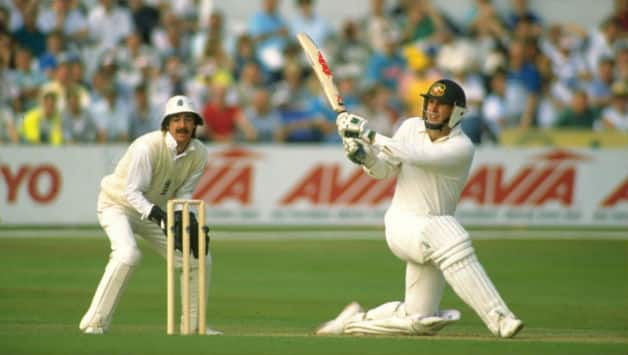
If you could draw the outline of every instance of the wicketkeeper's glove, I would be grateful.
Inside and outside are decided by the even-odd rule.
[[[345,153],[348,159],[354,163],[359,165],[363,165],[368,168],[374,165],[376,160],[375,153],[371,145],[360,138],[346,138],[342,140]]]
[[[368,128],[366,119],[357,115],[346,112],[342,112],[336,117],[336,122],[338,133],[342,138],[360,138],[366,142],[373,143],[376,133]]]
[[[197,260],[199,253],[198,234],[198,222],[194,213],[190,212],[189,215],[189,223],[190,251]],[[175,211],[173,227],[174,228],[175,244],[175,249],[182,251],[183,240],[182,217],[182,211]],[[203,227],[205,242],[205,255],[208,255],[209,245],[209,228],[206,226]]]
[[[148,216],[149,220],[157,224],[164,232],[165,234],[167,222],[167,214],[161,208],[154,204]]]

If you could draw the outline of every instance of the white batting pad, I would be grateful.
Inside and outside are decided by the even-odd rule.
[[[122,263],[111,257],[108,263],[93,298],[90,306],[80,323],[79,328],[84,332],[87,328],[98,329],[105,331],[108,329],[113,313],[121,295],[134,268],[132,265]]]
[[[446,326],[460,319],[460,312],[456,310],[445,310],[430,316],[406,316],[399,314],[399,312],[388,317],[379,319],[368,319],[349,322],[345,328],[345,334],[352,334],[390,335],[433,335]]]
[[[470,306],[481,318],[493,334],[499,335],[500,320],[504,317],[514,317],[497,291],[474,254],[454,263],[444,271],[445,277],[458,296]]]

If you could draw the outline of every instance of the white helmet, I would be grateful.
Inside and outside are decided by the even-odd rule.
[[[168,118],[173,115],[181,113],[192,113],[195,117],[195,123],[198,125],[203,125],[203,120],[199,113],[195,110],[194,106],[189,98],[185,96],[181,95],[177,95],[172,97],[167,101],[164,112],[162,116],[161,129],[163,130],[167,130],[168,122]]]

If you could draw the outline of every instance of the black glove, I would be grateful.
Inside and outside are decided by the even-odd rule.
[[[193,212],[189,212],[189,224],[190,248],[191,252],[196,259],[198,259],[199,248],[198,241],[198,222]],[[175,211],[174,224],[175,249],[182,251],[182,243],[183,233],[182,224],[183,226],[182,217],[182,211]],[[205,255],[207,255],[209,248],[209,228],[205,225],[203,228],[205,240]]]
[[[161,208],[154,204],[148,216],[148,220],[155,222],[164,232],[165,233],[166,232],[167,220],[167,215]]]

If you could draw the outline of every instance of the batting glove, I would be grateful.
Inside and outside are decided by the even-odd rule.
[[[371,143],[373,142],[375,136],[375,132],[368,129],[367,124],[368,123],[366,119],[357,115],[346,112],[342,112],[337,116],[336,123],[339,135],[343,138],[360,138],[366,142]]]
[[[363,140],[359,138],[344,138],[343,141],[344,152],[348,159],[354,163],[359,165],[363,165],[368,168],[374,165],[376,160],[375,153],[371,145]]]

